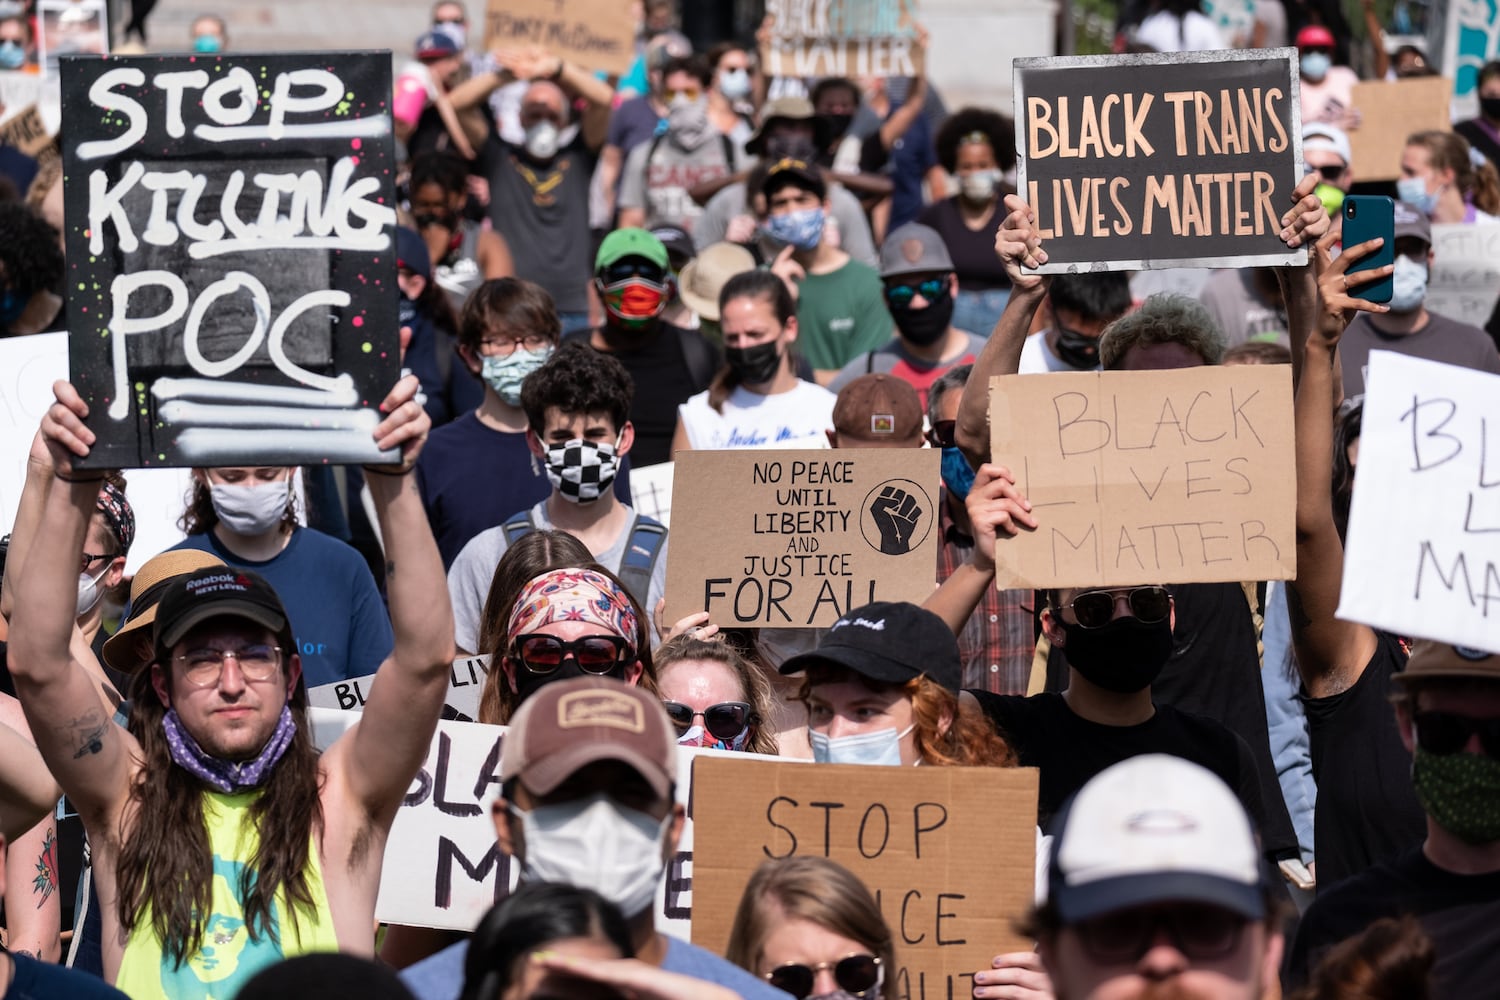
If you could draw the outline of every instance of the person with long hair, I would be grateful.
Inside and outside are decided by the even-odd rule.
[[[858,1000],[896,1000],[898,993],[895,940],[868,888],[841,864],[821,856],[798,855],[762,863],[747,881],[731,929],[725,957],[799,1000],[815,997],[852,997]]]
[[[775,755],[778,751],[775,731],[772,727],[771,686],[764,674],[721,635],[700,639],[701,630],[691,629],[664,642],[654,653],[657,687],[676,730],[679,744]]]
[[[1500,216],[1500,172],[1481,153],[1475,152],[1463,136],[1452,131],[1430,130],[1409,135],[1401,160],[1401,176],[1396,185],[1399,199],[1415,207],[1435,223],[1492,223]]]
[[[671,451],[757,447],[796,447],[820,440],[831,425],[835,395],[826,388],[798,377],[794,350],[798,334],[796,304],[784,282],[770,271],[750,270],[731,277],[719,295],[720,322],[725,346],[725,361],[708,388],[681,403]]]
[[[371,434],[379,449],[400,449],[400,464],[365,468],[390,560],[389,593],[397,640],[356,725],[320,755],[312,745],[302,661],[283,602],[260,576],[238,569],[203,569],[171,583],[156,606],[152,663],[132,678],[133,711],[128,732],[115,724],[94,694],[93,682],[70,649],[78,553],[98,492],[100,475],[78,468],[96,438],[83,422],[89,408],[70,384],[59,382],[41,430],[57,479],[46,500],[36,540],[19,578],[9,662],[19,698],[47,766],[84,819],[102,908],[104,977],[132,996],[231,995],[261,967],[312,949],[373,954],[374,909],[388,830],[429,746],[445,696],[453,654],[452,622],[435,545],[408,475],[430,424],[415,398],[418,382],[407,376],[381,402],[386,417]]]

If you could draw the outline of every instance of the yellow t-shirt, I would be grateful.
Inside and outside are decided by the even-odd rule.
[[[248,818],[248,810],[260,791],[231,795],[207,791],[202,800],[212,856],[212,910],[206,922],[202,947],[179,967],[164,955],[162,945],[151,929],[151,913],[148,905],[126,944],[115,986],[135,1000],[230,1000],[259,970],[289,957],[314,952],[338,950],[315,841],[310,847],[307,877],[314,906],[296,908],[296,923],[290,921],[284,892],[278,892],[274,902],[272,928],[277,936],[250,937],[238,892],[242,870],[258,848],[258,832]],[[150,835],[138,828],[135,835]]]

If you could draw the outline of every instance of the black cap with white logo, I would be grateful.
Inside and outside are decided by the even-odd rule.
[[[838,620],[816,650],[789,658],[779,667],[782,674],[802,673],[815,664],[824,663],[842,666],[869,679],[886,683],[902,684],[923,674],[955,694],[961,687],[962,669],[957,639],[939,616],[912,603],[875,602],[852,610]]]

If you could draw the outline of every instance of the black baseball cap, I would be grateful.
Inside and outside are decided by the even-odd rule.
[[[252,572],[232,567],[215,567],[196,571],[177,580],[166,590],[157,606],[153,641],[159,659],[198,624],[215,617],[232,617],[245,619],[283,637],[289,636],[288,619],[282,602],[268,582]]]
[[[912,603],[875,602],[852,610],[836,622],[816,650],[789,658],[779,667],[782,674],[800,673],[819,663],[844,667],[868,679],[883,683],[902,684],[924,674],[955,695],[961,689],[962,669],[957,638],[939,616]]]

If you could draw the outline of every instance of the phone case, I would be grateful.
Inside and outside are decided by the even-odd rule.
[[[1349,268],[1349,273],[1394,264],[1394,201],[1388,196],[1346,196],[1342,209],[1343,215],[1342,245],[1347,248],[1380,236],[1384,241],[1383,246]],[[1376,303],[1389,303],[1393,290],[1393,276],[1387,276],[1380,280],[1351,288],[1351,295]]]

